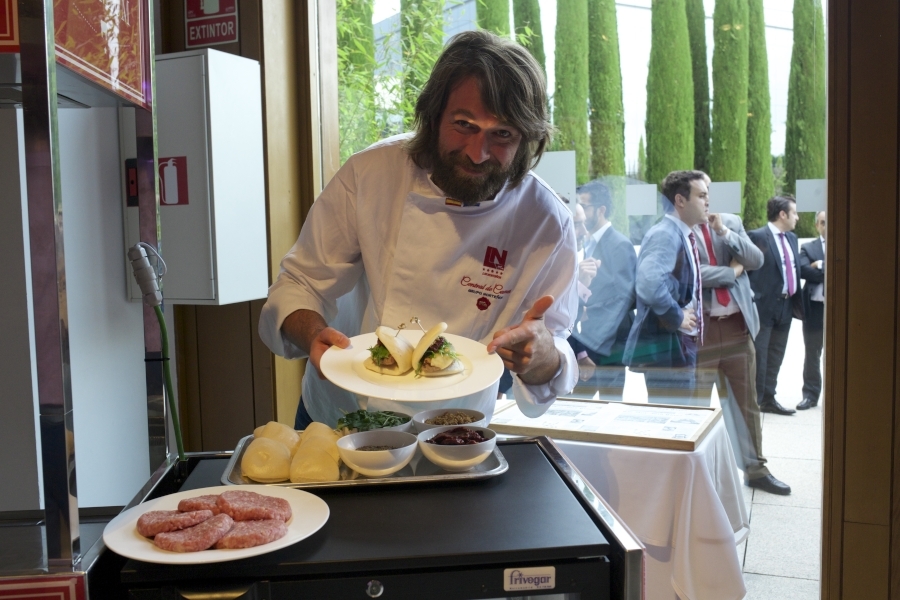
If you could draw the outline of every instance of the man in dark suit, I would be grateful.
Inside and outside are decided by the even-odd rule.
[[[762,450],[762,430],[756,390],[756,354],[753,340],[759,329],[759,320],[749,280],[748,273],[763,266],[763,254],[749,238],[738,215],[724,214],[710,214],[708,222],[693,227],[698,240],[703,290],[703,305],[705,329],[704,343],[698,353],[697,378],[697,397],[709,401],[713,384],[717,385],[726,423],[738,462],[748,486],[781,495],[790,494],[791,488],[770,474]]]
[[[775,398],[777,379],[784,356],[792,319],[794,312],[801,312],[799,254],[797,236],[792,232],[798,220],[795,199],[789,196],[775,196],[768,201],[767,210],[768,224],[763,227],[749,232],[749,237],[764,254],[764,263],[761,268],[751,272],[749,276],[760,320],[760,329],[755,339],[757,362],[757,395],[760,411],[792,416],[796,411],[779,404]]]
[[[626,343],[624,362],[634,371],[643,372],[650,401],[684,404],[695,404],[694,391],[697,350],[703,335],[701,280],[696,236],[690,228],[708,219],[708,190],[704,173],[697,171],[677,171],[669,174],[663,182],[662,191],[669,211],[644,237],[638,258],[636,280],[637,314]]]
[[[802,297],[804,313],[803,324],[803,332],[805,348],[805,357],[803,375],[804,382],[802,391],[803,399],[797,406],[797,410],[804,410],[817,406],[822,387],[822,380],[820,364],[823,346],[824,312],[825,244],[826,211],[821,211],[816,214],[816,228],[820,237],[803,245],[800,252],[800,275],[806,282],[802,291]]]
[[[637,257],[632,243],[614,228],[609,220],[612,212],[611,195],[606,185],[599,181],[593,181],[578,188],[578,201],[585,214],[585,225],[589,233],[584,246],[585,256],[579,267],[579,281],[587,287],[580,322],[569,338],[579,362],[581,380],[587,382],[587,386],[579,385],[575,391],[592,393],[599,390],[601,399],[622,399],[625,381],[624,350],[634,317],[634,291]]]

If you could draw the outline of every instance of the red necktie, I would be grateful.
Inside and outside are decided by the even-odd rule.
[[[691,232],[689,235],[694,261],[694,268],[696,273],[695,284],[695,297],[697,305],[696,317],[698,326],[698,333],[701,345],[703,344],[704,334],[702,300],[702,281],[700,271],[700,262],[698,249],[695,240],[695,235]]]
[[[700,225],[704,236],[706,248],[708,253],[710,265],[717,266],[717,260],[713,251],[708,225],[709,224],[704,223]],[[730,304],[730,294],[726,288],[716,288],[714,289],[717,300],[721,306],[726,307]]]
[[[785,268],[787,280],[788,295],[793,296],[795,292],[794,272],[789,252],[785,243],[785,233],[780,233],[782,249],[783,251]]]

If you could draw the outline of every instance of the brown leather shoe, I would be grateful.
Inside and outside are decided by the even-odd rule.
[[[796,406],[796,410],[806,410],[810,408],[816,407],[818,403],[818,400],[808,396],[803,399],[803,401]]]

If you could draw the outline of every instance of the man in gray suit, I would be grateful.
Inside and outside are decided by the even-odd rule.
[[[739,217],[731,214],[710,214],[708,221],[693,228],[698,240],[702,279],[705,340],[698,352],[697,367],[697,393],[699,398],[710,399],[713,383],[717,383],[720,398],[732,442],[747,485],[779,495],[790,494],[791,488],[770,474],[762,450],[762,430],[756,390],[756,355],[753,340],[759,329],[759,320],[747,272],[760,268],[764,261],[763,253],[749,238]]]
[[[695,379],[697,351],[703,336],[701,277],[696,237],[691,228],[708,219],[708,192],[705,174],[699,171],[675,171],[666,176],[662,188],[667,214],[644,235],[638,260],[635,283],[637,312],[626,343],[623,362],[634,371],[643,373],[650,403],[696,404]]]
[[[610,221],[613,206],[609,188],[601,181],[592,181],[578,188],[578,206],[583,207],[586,217],[585,225],[590,233],[585,244],[585,255],[579,266],[579,281],[586,286],[587,292],[583,297],[583,308],[579,325],[569,339],[578,360],[581,380],[587,382],[587,386],[576,387],[576,392],[591,394],[598,390],[602,399],[621,400],[625,383],[626,370],[622,361],[625,345],[634,319],[636,254],[633,244],[613,227]]]

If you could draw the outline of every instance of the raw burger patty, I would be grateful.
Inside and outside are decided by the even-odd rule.
[[[290,504],[284,499],[267,496],[249,491],[226,491],[219,496],[217,503],[221,512],[229,515],[236,521],[279,519],[286,522],[291,518]]]
[[[211,510],[214,516],[221,512],[217,505],[218,495],[202,495],[195,497],[181,500],[178,505],[178,510],[184,512],[203,510]]]
[[[271,519],[269,520],[247,521],[236,522],[230,531],[216,543],[216,549],[234,549],[254,547],[268,543],[284,537],[287,533],[287,527],[281,519]]]
[[[234,521],[227,514],[219,514],[193,527],[177,531],[158,534],[154,539],[154,544],[161,549],[176,552],[193,552],[205,550],[216,544],[234,525]]]
[[[198,510],[189,512],[169,511],[149,511],[140,516],[137,522],[138,533],[146,537],[153,537],[160,533],[180,530],[194,526],[214,516],[210,510]]]

